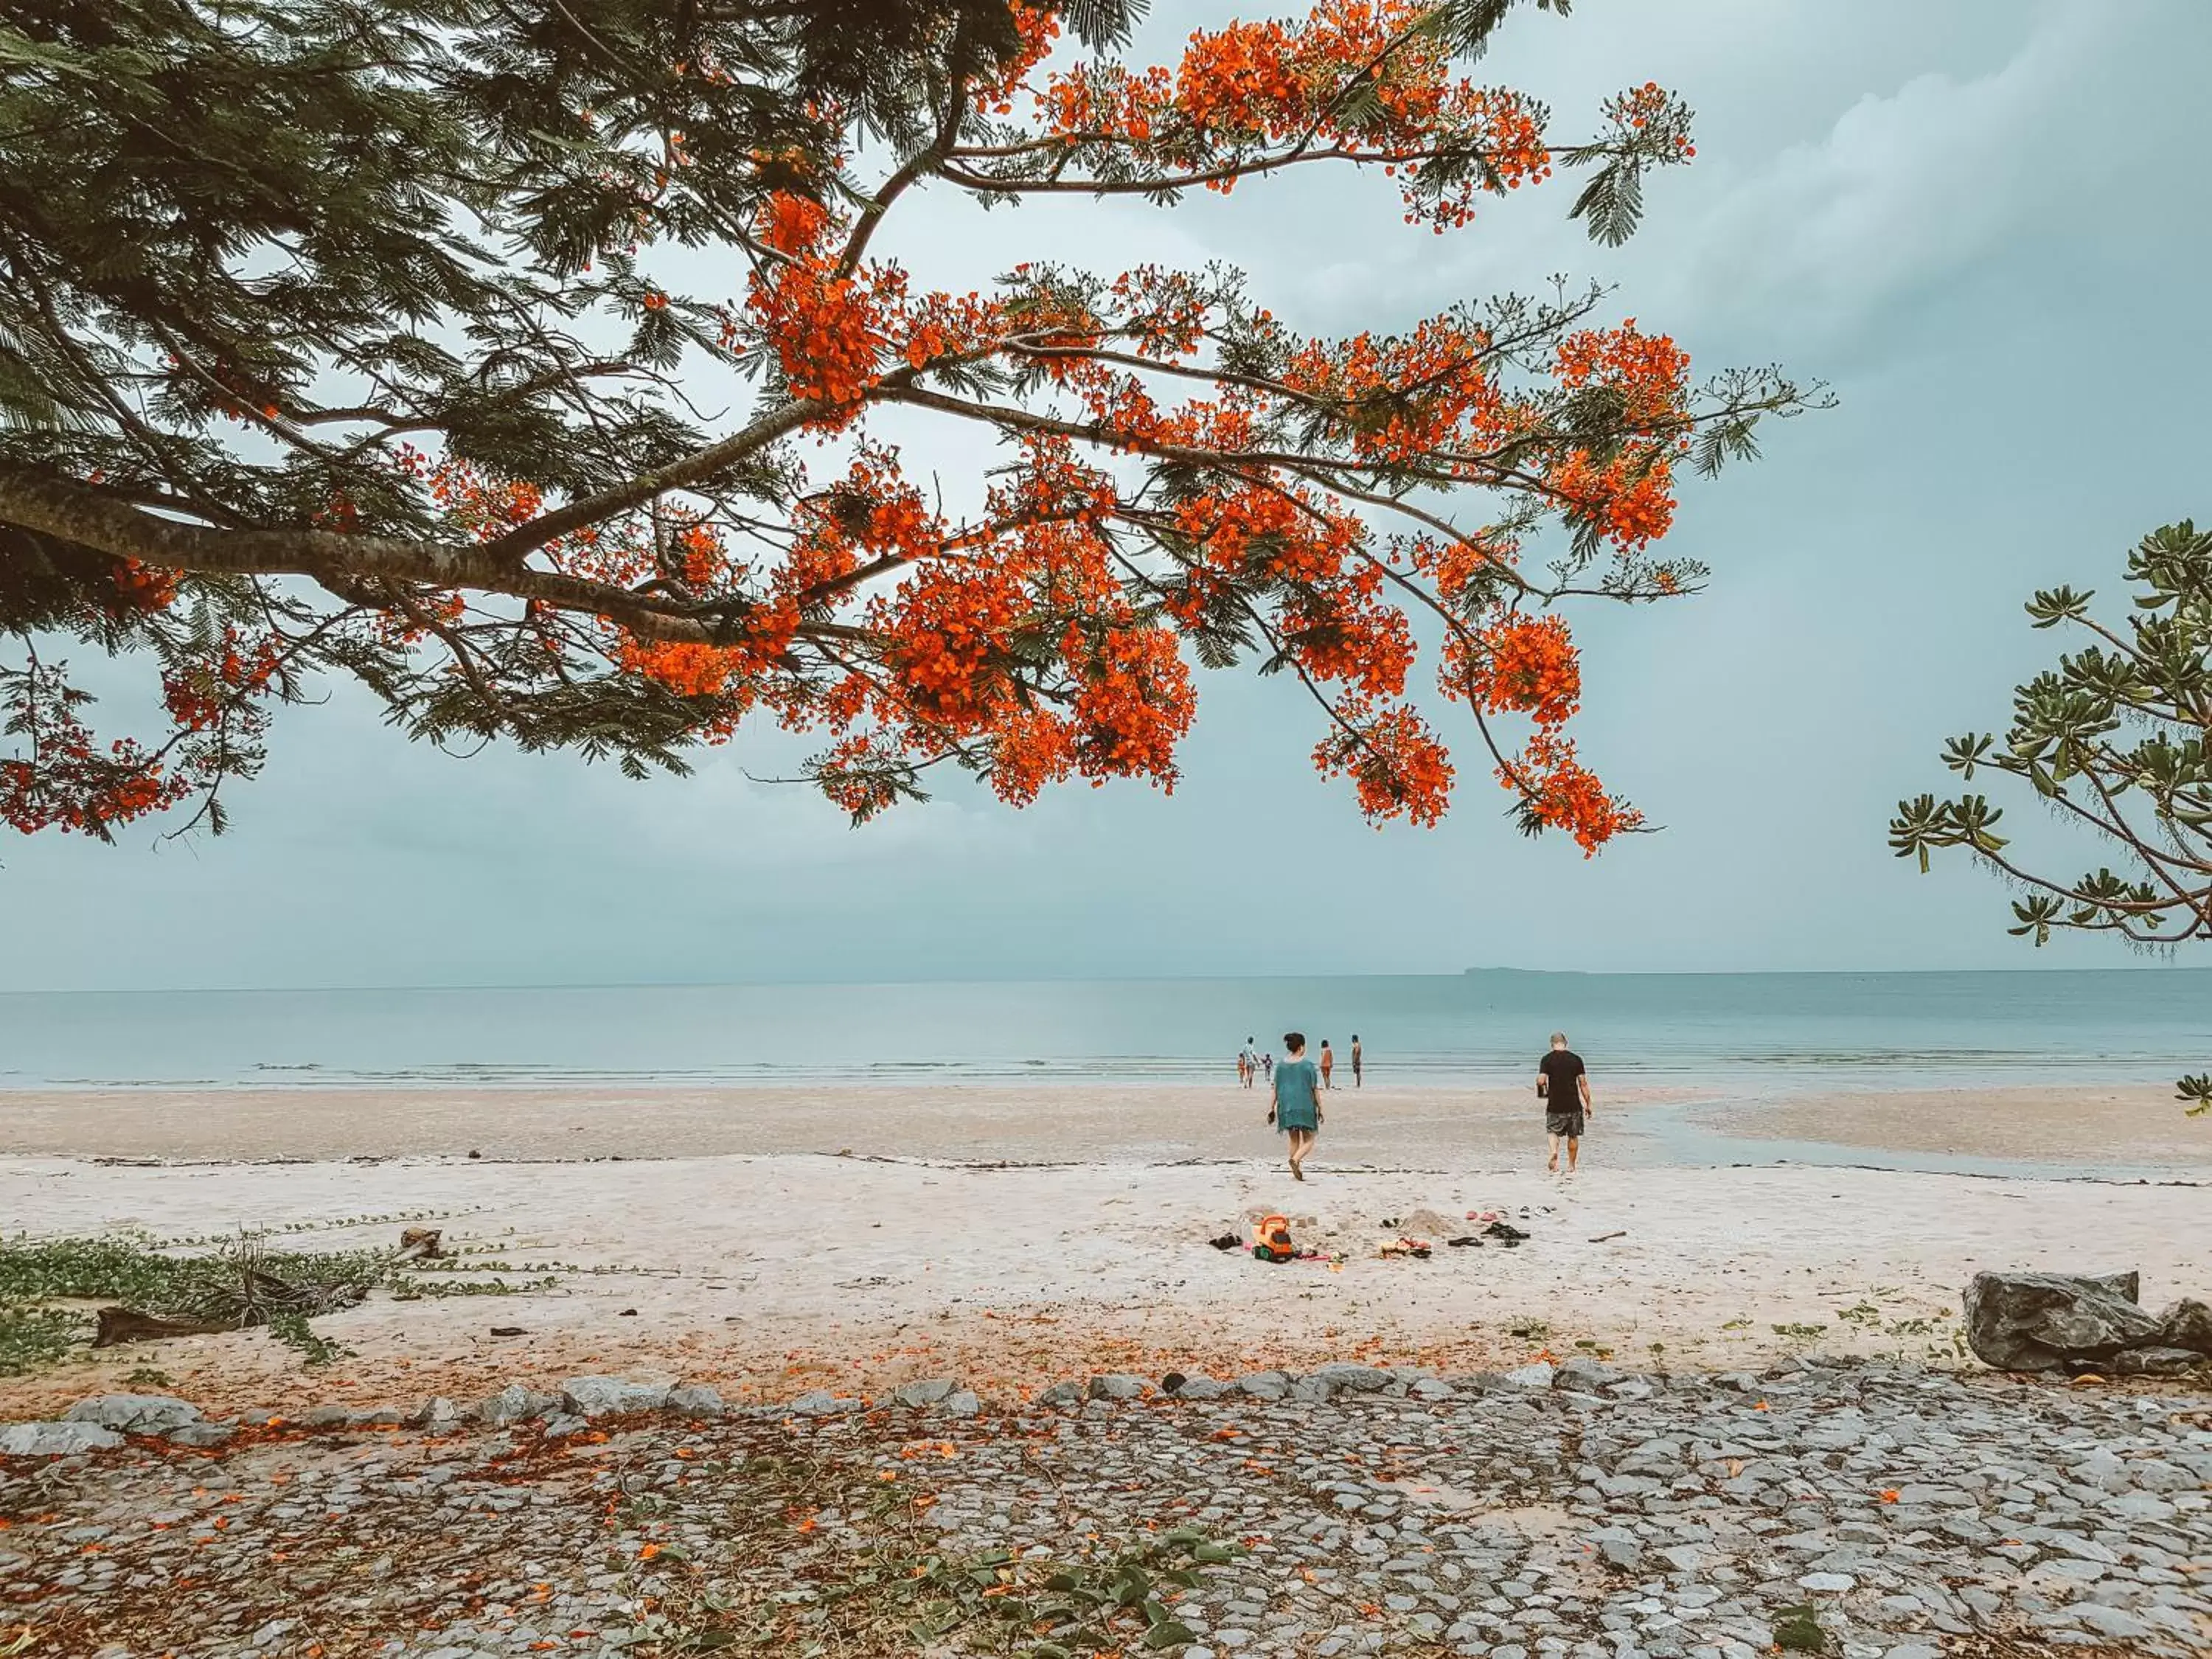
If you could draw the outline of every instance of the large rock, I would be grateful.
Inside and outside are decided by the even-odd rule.
[[[605,1376],[584,1376],[568,1379],[562,1385],[562,1402],[569,1413],[587,1419],[661,1410],[665,1404],[670,1392],[666,1387],[649,1385]]]
[[[2185,1376],[2203,1366],[2212,1364],[2212,1357],[2193,1350],[2154,1345],[2126,1350],[2115,1356],[2110,1364],[2115,1376]]]
[[[2138,1305],[2139,1276],[2133,1273],[2089,1277],[2044,1273],[1983,1273],[1977,1275],[1962,1297],[1967,1339],[1976,1356],[1995,1369],[2040,1372],[2106,1361],[2127,1349],[2157,1344],[2161,1322]]]
[[[1557,1366],[1553,1381],[1553,1388],[1593,1394],[1625,1380],[1625,1373],[1593,1358],[1577,1357],[1569,1358]]]
[[[89,1423],[125,1434],[163,1434],[202,1419],[200,1409],[182,1399],[161,1395],[118,1394],[85,1398],[64,1413],[64,1421]]]
[[[202,1421],[186,1424],[167,1432],[166,1438],[171,1443],[195,1449],[211,1449],[223,1445],[234,1437],[237,1431],[234,1425]]]
[[[116,1447],[125,1443],[121,1434],[92,1421],[78,1421],[19,1423],[0,1427],[0,1455],[16,1456],[58,1456]]]
[[[709,1419],[721,1417],[728,1408],[718,1389],[708,1384],[687,1384],[671,1389],[666,1399],[665,1408],[680,1416],[693,1419]]]
[[[909,1407],[921,1407],[937,1405],[958,1389],[958,1383],[951,1378],[915,1379],[900,1385],[892,1391],[892,1404]]]
[[[478,1404],[474,1412],[477,1420],[488,1426],[498,1427],[546,1415],[561,1404],[557,1397],[535,1392],[519,1384],[511,1384]]]
[[[1390,1370],[1363,1364],[1344,1362],[1332,1362],[1321,1366],[1310,1375],[1332,1389],[1352,1392],[1374,1392],[1387,1387],[1395,1379]]]
[[[2200,1354],[2212,1356],[2212,1307],[2202,1301],[2185,1298],[2171,1304],[2160,1314],[2159,1340],[2164,1346],[2191,1350]]]

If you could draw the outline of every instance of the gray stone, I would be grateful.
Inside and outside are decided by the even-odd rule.
[[[95,1422],[77,1421],[18,1423],[0,1429],[0,1455],[17,1456],[56,1456],[112,1448],[124,1444],[122,1435]]]
[[[973,1390],[959,1389],[948,1395],[940,1402],[939,1408],[944,1414],[957,1418],[972,1418],[979,1414],[982,1405],[979,1397]]]
[[[716,1389],[708,1384],[686,1384],[670,1389],[665,1405],[665,1409],[678,1415],[690,1419],[711,1419],[721,1417],[726,1409],[725,1401]]]
[[[1432,1377],[1421,1377],[1413,1381],[1407,1386],[1412,1398],[1433,1401],[1453,1398],[1456,1391],[1451,1384],[1439,1378]]]
[[[1624,1381],[1624,1372],[1591,1358],[1572,1357],[1556,1367],[1553,1385],[1557,1388],[1594,1393]]]
[[[556,1410],[544,1417],[544,1432],[549,1437],[566,1437],[583,1431],[589,1427],[588,1419],[570,1413]]]
[[[1811,1592],[1823,1594],[1840,1594],[1856,1588],[1856,1580],[1850,1575],[1838,1572],[1812,1572],[1798,1577],[1796,1583],[1800,1588]]]
[[[301,1419],[303,1426],[312,1429],[342,1427],[348,1423],[352,1414],[350,1409],[342,1405],[325,1404],[309,1408]]]
[[[1211,1376],[1197,1376],[1187,1378],[1177,1393],[1177,1398],[1191,1401],[1209,1401],[1228,1396],[1237,1392],[1237,1385]]]
[[[1555,1369],[1549,1362],[1539,1361],[1503,1372],[1498,1381],[1506,1388],[1527,1390],[1548,1390],[1553,1385],[1555,1375]]]
[[[166,1438],[172,1443],[198,1449],[208,1449],[224,1444],[234,1437],[237,1431],[231,1425],[202,1421],[181,1425],[167,1432]]]
[[[2102,1500],[2101,1507],[2107,1512],[2130,1520],[2148,1521],[2162,1521],[2172,1518],[2178,1512],[2175,1504],[2146,1492],[2127,1492]]]
[[[1624,1572],[1633,1572],[1640,1566],[1643,1558],[1643,1549],[1632,1538],[1613,1536],[1600,1539],[1597,1546],[1599,1555],[1607,1565]]]
[[[811,1417],[838,1415],[860,1410],[862,1403],[856,1398],[838,1396],[826,1390],[812,1390],[790,1402],[785,1410],[792,1415]]]
[[[2164,1345],[2212,1356],[2212,1306],[2201,1300],[2185,1298],[2169,1304],[2160,1316],[2160,1342]]]
[[[1087,1390],[1091,1398],[1106,1400],[1128,1400],[1140,1397],[1152,1387],[1146,1378],[1124,1374],[1108,1374],[1091,1376]]]
[[[172,1396],[118,1394],[89,1397],[71,1407],[64,1415],[64,1421],[94,1424],[121,1433],[161,1434],[202,1419],[200,1409],[186,1401]]]
[[[445,1396],[434,1396],[424,1403],[410,1419],[412,1426],[435,1431],[449,1430],[458,1425],[461,1419],[461,1412],[453,1401]]]
[[[891,1402],[901,1407],[918,1407],[937,1405],[956,1391],[957,1384],[954,1379],[935,1378],[908,1382],[893,1389]]]
[[[1048,1386],[1036,1396],[1036,1404],[1049,1407],[1063,1407],[1080,1405],[1085,1396],[1083,1385],[1072,1382],[1063,1382]]]
[[[1265,1400],[1280,1400],[1288,1395],[1291,1381],[1287,1374],[1279,1370],[1265,1370],[1239,1378],[1235,1386],[1248,1396]]]
[[[2123,1351],[2112,1358],[2109,1368],[2114,1376],[2182,1376],[2199,1367],[2212,1363],[2212,1351],[2202,1352],[2191,1349],[2161,1346],[2150,1346]]]
[[[544,1415],[560,1403],[552,1396],[539,1394],[516,1384],[512,1384],[478,1404],[475,1410],[476,1419],[488,1426],[498,1427]],[[309,1420],[312,1426],[314,1414],[311,1413]]]
[[[659,1410],[666,1404],[668,1388],[605,1376],[582,1376],[568,1379],[562,1385],[562,1400],[568,1411],[587,1419]]]
[[[1382,1389],[1395,1380],[1389,1370],[1358,1364],[1334,1362],[1319,1366],[1311,1375],[1312,1379],[1325,1382],[1333,1388],[1352,1392],[1371,1392]]]
[[[2072,1620],[2106,1637],[2116,1639],[2139,1639],[2151,1638],[2154,1633],[2154,1627],[2138,1615],[2119,1608],[2089,1602],[2077,1605],[2069,1611]]]
[[[1977,1357],[1996,1370],[2036,1371],[2062,1369],[2070,1362],[2106,1360],[2126,1349],[2155,1343],[2160,1322],[2138,1305],[2139,1276],[2133,1273],[2093,1277],[2042,1273],[1978,1273],[1962,1297],[1967,1340]]]

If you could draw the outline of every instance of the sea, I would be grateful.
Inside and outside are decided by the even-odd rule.
[[[800,1083],[1054,1085],[1218,1079],[1247,1040],[1277,1054],[1293,1029],[1344,1054],[1357,1035],[1373,1083],[1480,1085],[1527,1078],[1553,1030],[1562,1030],[1601,1076],[1733,1095],[2011,1083],[2160,1081],[2212,1066],[2212,969],[2148,968],[2087,971],[1560,975],[1500,969],[1448,975],[851,984],[740,984],[492,988],[286,989],[0,994],[0,1090],[767,1085]]]

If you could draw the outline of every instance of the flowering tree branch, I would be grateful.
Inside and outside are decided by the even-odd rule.
[[[1634,228],[1644,174],[1692,157],[1687,107],[1651,84],[1607,102],[1594,137],[1558,143],[1541,104],[1462,72],[1510,8],[1498,0],[1328,0],[1307,18],[1200,31],[1171,66],[1115,62],[1117,7],[912,0],[876,8],[609,0],[591,10],[464,0],[250,0],[240,8],[119,0],[100,40],[36,20],[1,100],[0,636],[3,813],[18,827],[96,833],[195,797],[219,830],[218,787],[258,769],[269,711],[325,673],[358,678],[417,737],[578,749],[641,774],[763,721],[818,737],[807,775],[858,819],[918,794],[931,769],[960,765],[1015,804],[1064,779],[1142,778],[1171,789],[1200,668],[1289,672],[1325,710],[1316,765],[1349,778],[1369,814],[1435,823],[1455,783],[1448,750],[1410,689],[1423,631],[1437,638],[1437,694],[1464,707],[1525,829],[1562,829],[1590,852],[1642,820],[1584,769],[1565,729],[1580,700],[1580,663],[1557,603],[1574,594],[1650,601],[1694,590],[1704,567],[1655,551],[1673,519],[1676,476],[1753,453],[1755,424],[1820,400],[1772,370],[1694,381],[1671,338],[1601,316],[1603,290],[1501,300],[1344,338],[1304,336],[1255,301],[1235,272],[1019,265],[988,292],[941,291],[876,251],[883,228],[933,190],[997,202],[1065,192],[1173,200],[1313,165],[1384,170],[1413,224],[1459,231],[1486,199],[1577,167],[1588,179],[1571,211],[1607,242]],[[60,651],[68,640],[155,662],[171,726],[158,739],[96,741]],[[926,496],[878,429],[889,412],[995,435],[1004,459],[957,512]],[[736,292],[672,292],[655,270],[665,242],[727,247]],[[747,380],[752,401],[732,423],[700,413],[702,386]],[[100,185],[67,221],[49,210],[92,155]],[[88,65],[116,37],[167,72]],[[1063,52],[1070,21],[1095,55]]]

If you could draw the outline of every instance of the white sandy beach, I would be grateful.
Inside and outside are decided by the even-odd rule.
[[[714,1381],[729,1391],[772,1398],[823,1385],[870,1394],[915,1374],[954,1373],[1018,1390],[1091,1368],[1244,1370],[1356,1351],[1464,1369],[1592,1345],[1633,1362],[1726,1367],[1793,1345],[1948,1355],[1962,1285],[1979,1267],[2140,1268],[2146,1302],[2212,1291],[2211,1198],[2212,1155],[2186,1164],[2187,1136],[2136,1136],[2132,1156],[2167,1147],[2171,1175],[2143,1183],[2033,1180],[1848,1167],[1668,1165],[1635,1127],[1636,1103],[1599,1120],[1587,1168],[1567,1184],[1546,1176],[1524,1101],[1339,1092],[1313,1181],[1295,1187],[1279,1167],[1252,1097],[1230,1091],[1056,1091],[1023,1101],[976,1091],[881,1091],[826,1115],[817,1101],[758,1092],[741,1121],[700,1096],[642,1105],[567,1097],[228,1096],[185,1106],[154,1098],[14,1097],[1,1104],[0,1215],[37,1237],[135,1229],[162,1238],[299,1227],[301,1247],[392,1242],[404,1217],[444,1226],[450,1242],[560,1286],[526,1296],[377,1302],[317,1322],[356,1356],[303,1380],[294,1354],[256,1332],[112,1349],[35,1379],[0,1383],[11,1413],[70,1399],[150,1364],[197,1400],[406,1398],[595,1371]],[[2040,1091],[1937,1103],[1949,1123],[2016,1145],[2024,1122],[2043,1157],[2093,1140],[2110,1153],[2112,1122],[2159,1125],[2141,1097],[2082,1107]],[[1448,1230],[1479,1232],[1468,1212],[1498,1211],[1533,1236],[1522,1247],[1437,1248],[1429,1261],[1381,1259],[1384,1222],[1425,1210]],[[1306,1242],[1347,1258],[1269,1267],[1205,1241],[1279,1208]],[[121,1164],[56,1155],[50,1140],[68,1132],[94,1158],[200,1161]],[[630,1155],[560,1161],[569,1134]],[[417,1135],[438,1154],[384,1159],[374,1148]],[[704,1137],[709,1155],[666,1156],[664,1149]]]

